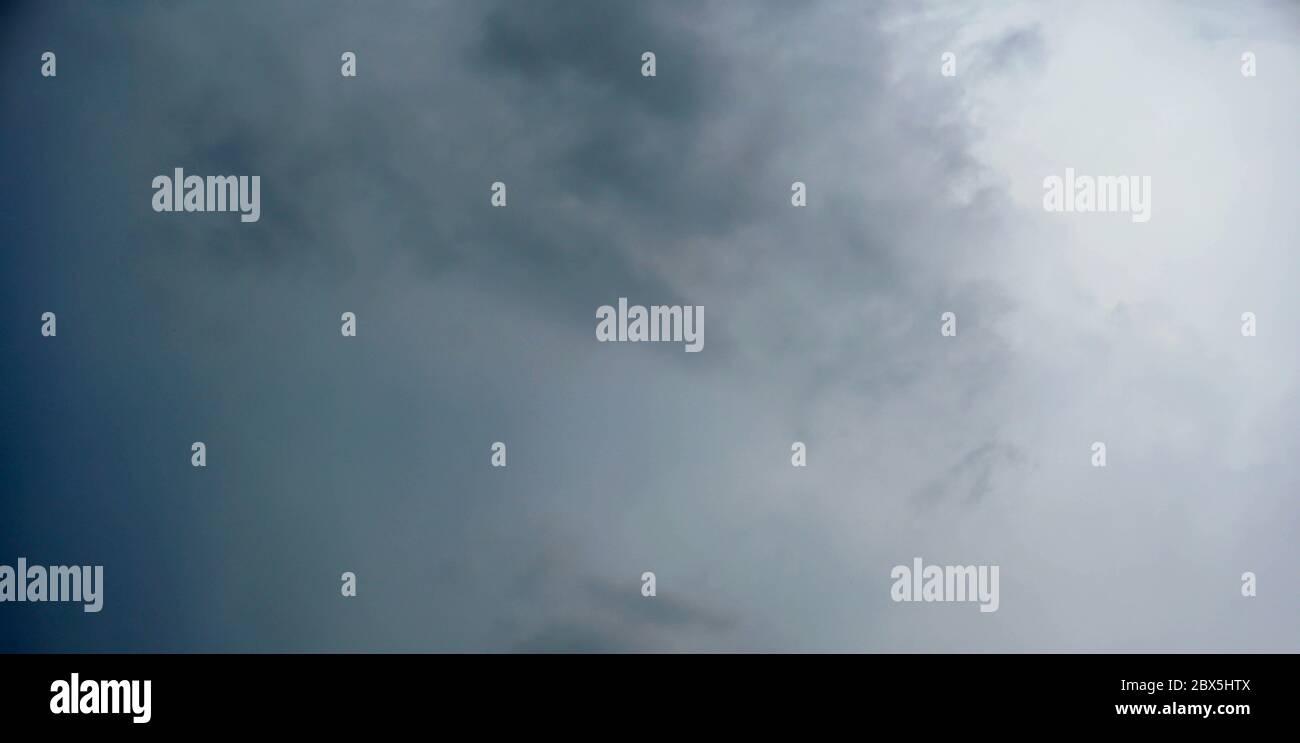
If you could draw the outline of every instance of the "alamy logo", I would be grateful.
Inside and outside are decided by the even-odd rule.
[[[609,305],[603,305],[596,310],[596,339],[601,342],[623,342],[660,341],[685,342],[685,352],[700,352],[704,344],[703,318],[704,306],[629,306],[627,298],[619,297],[617,309]]]
[[[50,691],[54,693],[50,702],[50,712],[56,714],[132,714],[134,723],[148,723],[151,718],[151,681],[115,681],[79,680],[79,674],[72,672],[70,681],[58,680],[51,684]]]
[[[156,190],[151,203],[155,212],[241,212],[240,220],[246,223],[257,222],[260,218],[260,176],[185,176],[182,168],[175,168],[174,176],[158,175],[153,179],[152,186]]]
[[[84,602],[83,611],[89,613],[98,613],[102,608],[103,566],[51,566],[33,565],[29,567],[25,558],[19,556],[16,569],[8,565],[0,565],[0,602],[10,601],[21,602]]]
[[[1151,176],[1098,176],[1076,175],[1073,168],[1066,168],[1064,179],[1055,175],[1047,176],[1043,182],[1044,191],[1043,207],[1046,212],[1127,212],[1132,214],[1132,222],[1139,223],[1149,222],[1151,215]]]
[[[898,565],[891,570],[890,577],[896,579],[890,591],[892,600],[896,602],[979,602],[981,612],[996,612],[999,606],[999,566],[950,566],[924,565],[921,557],[915,557],[912,566]]]

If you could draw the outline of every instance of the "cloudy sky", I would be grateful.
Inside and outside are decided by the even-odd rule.
[[[0,605],[2,649],[246,650],[891,651],[1300,650],[1300,242],[1297,228],[1300,8],[1290,3],[1093,3],[243,2],[15,3],[0,12],[0,192],[5,250],[0,251],[0,563],[104,564],[104,611],[53,604]],[[261,175],[262,219],[247,225],[231,214],[155,214],[150,181],[180,166],[189,173]],[[594,310],[617,301],[705,306],[705,351],[688,355],[679,344],[598,344]],[[890,569],[920,556],[929,564],[1000,565],[1000,608],[890,601]],[[1082,174],[1151,176],[1153,215],[1045,213],[1042,180],[1069,167]],[[508,443],[508,468],[489,467],[490,443]],[[190,442],[207,443],[208,467],[190,467]],[[791,467],[790,442],[807,442],[808,467]],[[492,182],[508,184],[508,208],[489,206]],[[58,313],[58,337],[40,337],[43,311]],[[357,53],[358,77],[340,76],[341,52]],[[808,207],[790,206],[791,182],[807,183]],[[340,337],[343,311],[357,313],[358,337]],[[357,573],[358,596],[340,596],[341,572]],[[39,76],[45,50],[57,53],[57,78]],[[1091,467],[1092,442],[1107,443],[1107,468]],[[940,315],[957,314],[958,336],[940,336]],[[642,572],[655,571],[658,596],[641,597]],[[1258,336],[1242,337],[1241,313],[1257,314]],[[1258,596],[1240,595],[1244,571],[1258,575]],[[657,54],[657,77],[640,76],[645,50]],[[957,77],[939,74],[945,51],[957,55]],[[1240,74],[1245,51],[1257,55],[1257,77]]]

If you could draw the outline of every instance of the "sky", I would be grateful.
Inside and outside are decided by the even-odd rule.
[[[0,562],[104,565],[103,611],[56,604],[0,604],[0,650],[889,652],[1300,651],[1300,310],[1295,121],[1300,120],[1300,6],[1282,2],[952,2],[236,2],[12,3],[0,12],[0,225],[0,482]],[[151,180],[180,166],[188,173],[260,175],[262,218],[153,212]],[[678,343],[597,343],[595,309],[618,301],[705,307],[705,350],[686,354]],[[935,565],[999,565],[1000,607],[891,601],[891,568],[918,558]],[[1069,168],[1081,174],[1150,176],[1152,217],[1045,212],[1042,181]],[[508,467],[490,466],[492,442],[508,444]],[[207,467],[191,467],[191,442],[207,443]],[[357,314],[357,337],[340,336],[340,313]],[[507,184],[508,207],[492,208],[490,185]],[[44,311],[57,312],[57,337],[39,334]],[[57,77],[39,75],[45,50],[57,53]],[[807,444],[807,467],[790,466],[793,441]],[[357,77],[340,75],[342,52],[357,54]],[[792,182],[807,184],[807,207],[791,206]],[[341,573],[356,573],[357,596],[341,596]],[[942,313],[957,315],[957,336],[940,335]],[[1257,336],[1243,337],[1241,313],[1256,313]],[[642,52],[656,53],[657,75],[642,77]],[[656,573],[656,596],[642,597],[642,572]],[[1095,441],[1107,444],[1107,466],[1092,466]],[[1246,571],[1257,574],[1257,596],[1241,595]],[[941,75],[943,53],[955,54],[956,76]],[[1244,52],[1256,55],[1257,75],[1241,74]]]

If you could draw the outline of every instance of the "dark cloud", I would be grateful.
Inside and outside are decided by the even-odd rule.
[[[917,491],[913,496],[922,507],[932,507],[943,501],[961,495],[965,505],[974,505],[989,495],[994,489],[993,477],[996,472],[1009,466],[1016,467],[1024,463],[1024,454],[1015,447],[999,442],[986,442],[966,452],[940,476]]]
[[[999,72],[1013,70],[1021,71],[1041,69],[1047,58],[1046,42],[1039,27],[1028,27],[1012,30],[987,46],[986,52],[991,70]]]

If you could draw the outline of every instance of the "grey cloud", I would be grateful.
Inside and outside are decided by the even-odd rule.
[[[1176,298],[1206,295],[1255,269],[1286,277],[1295,259],[1241,240],[1235,272],[1197,273],[1214,255],[1183,257],[1190,240],[1161,219],[1122,257],[1092,223],[1049,222],[1019,195],[1021,157],[1052,156],[1093,134],[1067,103],[1108,106],[1114,90],[1088,87],[1092,70],[1021,98],[1034,74],[937,76],[941,45],[978,26],[982,59],[995,71],[1035,73],[1067,51],[1044,42],[1073,28],[1031,7],[1016,15],[997,3],[952,6],[511,2],[328,7],[313,3],[57,7],[13,13],[7,39],[69,34],[57,89],[16,76],[0,93],[7,112],[0,151],[28,176],[3,188],[17,245],[3,257],[4,308],[17,318],[53,302],[62,308],[58,352],[6,336],[6,457],[29,521],[54,520],[69,502],[111,510],[112,532],[74,524],[65,535],[0,534],[0,543],[126,555],[110,576],[158,563],[158,593],[131,582],[132,600],[171,619],[166,633],[144,625],[12,627],[18,645],[36,645],[61,632],[94,645],[135,648],[556,650],[923,649],[1148,648],[1195,641],[1218,647],[1294,642],[1293,616],[1264,601],[1259,633],[1244,641],[1231,606],[1204,586],[1209,563],[1168,575],[1168,593],[1081,579],[1202,542],[1224,547],[1220,561],[1284,565],[1296,555],[1272,525],[1295,521],[1284,495],[1297,480],[1282,451],[1295,434],[1285,379],[1295,361],[1263,335],[1248,353],[1205,330]],[[996,617],[898,614],[887,596],[889,566],[915,554],[956,562],[1000,562],[1008,593]],[[263,175],[263,220],[253,226],[202,214],[166,220],[148,210],[148,179],[173,167]],[[592,342],[593,309],[618,298],[706,306],[706,353]],[[1215,616],[1222,633],[1169,622],[1169,638],[1132,635],[1133,612],[1157,624],[1190,608]],[[1257,539],[1241,540],[1239,504],[1214,494],[1243,481],[1268,519]],[[164,452],[206,436],[213,464],[200,483]],[[1276,302],[1269,329],[1290,310],[1279,286],[1242,280],[1239,296]],[[1159,58],[1193,65],[1203,49],[1175,26]],[[1236,170],[1273,173],[1276,156],[1241,140]],[[358,571],[362,601],[340,606],[334,581],[343,568]],[[1100,435],[1115,443],[1111,469],[1087,468],[1086,445]],[[1189,117],[1184,145],[1219,140],[1210,118]],[[1034,116],[1080,127],[1060,132],[998,128]],[[1286,236],[1286,226],[1265,210],[1250,213],[1261,234]],[[361,335],[340,345],[337,316],[357,310]],[[788,445],[798,436],[810,444],[810,467],[791,469]],[[647,568],[660,573],[659,597],[642,599],[636,578]],[[510,468],[489,470],[486,445],[509,443]],[[338,53],[355,48],[361,77],[340,79]],[[5,69],[30,71],[25,47],[5,46]],[[511,206],[490,208],[488,185],[505,180]],[[58,466],[69,446],[85,452],[81,475]],[[958,312],[958,338],[939,336],[940,312]],[[643,50],[658,53],[659,78],[639,77]],[[809,207],[789,206],[793,180],[809,184]],[[1180,106],[1225,93],[1207,87],[1181,93]],[[1283,115],[1295,101],[1265,87]],[[1176,529],[1159,519],[1175,508],[1186,520]]]
[[[649,601],[638,592],[629,591],[625,585],[613,585],[607,582],[593,582],[588,585],[587,592],[596,603],[617,614],[624,620],[638,621],[666,628],[690,628],[718,632],[734,629],[738,623],[736,619],[683,598],[670,595],[653,597]]]
[[[635,580],[616,584],[606,581],[589,581],[571,606],[565,608],[563,614],[570,618],[556,618],[529,632],[511,647],[523,652],[628,652],[671,649],[705,649],[717,646],[740,629],[737,618],[684,598],[667,595],[643,597]]]
[[[1019,71],[1041,69],[1047,58],[1046,42],[1039,27],[1028,27],[1016,29],[1007,33],[989,45],[986,52],[991,68],[996,71],[1014,70]]]
[[[974,505],[989,495],[994,489],[993,477],[996,470],[1000,468],[1021,466],[1024,462],[1024,454],[1015,447],[1004,443],[994,441],[984,443],[966,452],[941,475],[914,493],[913,497],[921,507],[932,507],[959,494],[964,495],[965,505]]]

